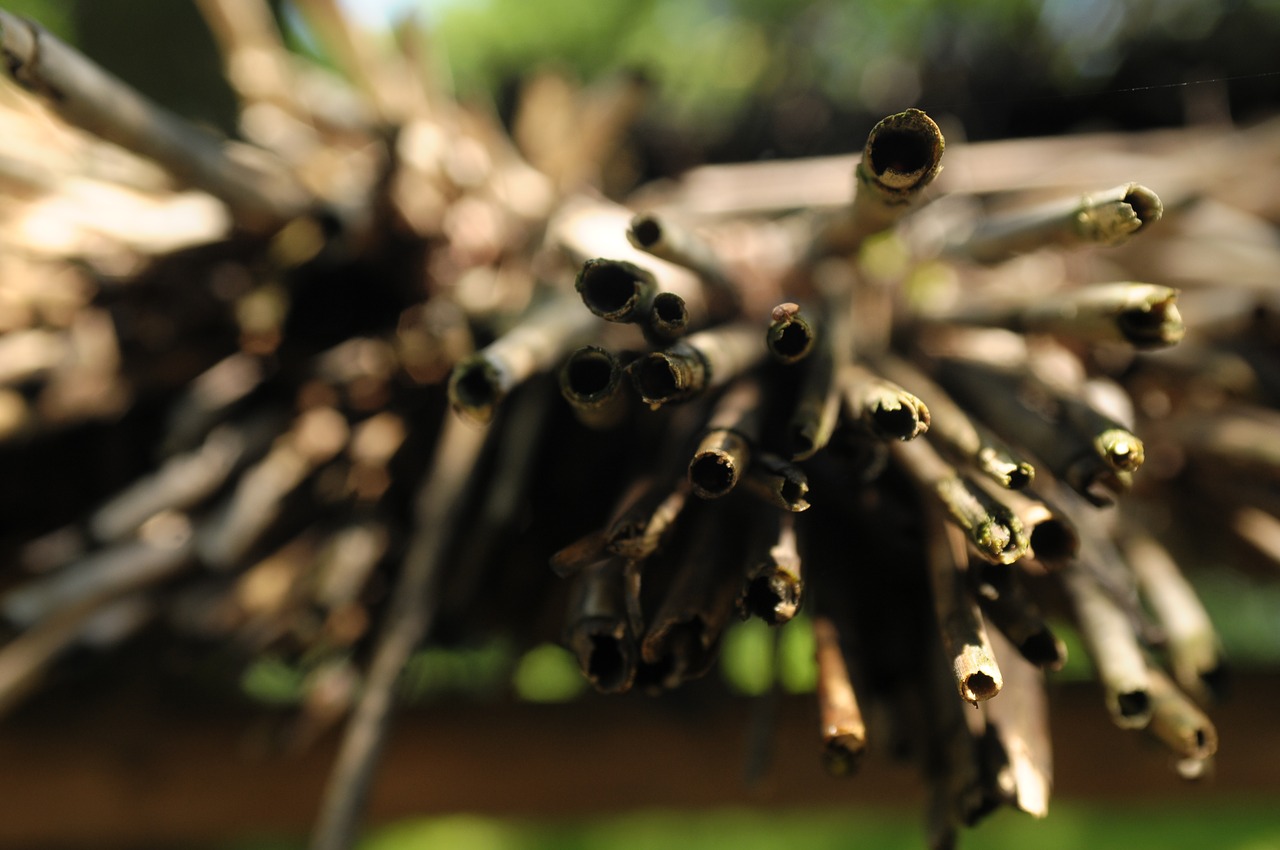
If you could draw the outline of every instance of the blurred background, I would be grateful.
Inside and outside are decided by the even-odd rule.
[[[868,0],[801,4],[784,0],[438,0],[348,1],[351,13],[381,33],[401,15],[414,15],[429,28],[436,61],[461,99],[491,110],[512,127],[519,91],[540,73],[649,96],[604,184],[612,196],[700,164],[789,158],[855,152],[876,120],[909,106],[923,107],[944,126],[949,142],[1210,124],[1247,124],[1275,115],[1280,102],[1280,0]],[[801,643],[773,649],[758,622],[739,627],[727,638],[723,676],[748,721],[721,736],[731,762],[719,772],[735,785],[689,803],[697,811],[620,807],[588,817],[547,816],[538,806],[498,798],[477,807],[507,816],[457,815],[399,821],[375,832],[362,846],[384,850],[417,847],[498,850],[508,848],[775,847],[920,847],[923,843],[917,796],[900,776],[877,789],[875,777],[823,792],[812,809],[754,810],[755,790],[738,777],[751,773],[751,719],[775,711],[768,694],[812,689],[811,648]],[[1231,848],[1238,850],[1280,849],[1280,820],[1273,793],[1280,767],[1258,765],[1261,793],[1248,792],[1248,778],[1188,791],[1173,779],[1148,788],[1122,787],[1126,776],[1099,778],[1109,757],[1163,759],[1109,728],[1099,701],[1076,700],[1089,743],[1078,753],[1064,752],[1060,796],[1047,823],[1004,811],[969,838],[972,846]],[[30,0],[2,5],[39,21],[151,97],[184,115],[235,134],[236,102],[204,24],[192,4],[170,0]],[[537,714],[545,704],[595,705],[570,658],[551,644],[515,659],[498,646],[420,655],[408,686],[415,701],[466,707],[476,698],[511,692]],[[1245,672],[1280,666],[1280,590],[1222,573],[1200,588],[1221,629],[1228,654]],[[246,696],[260,705],[287,705],[297,698],[299,672],[267,660],[254,667],[241,683]],[[286,2],[273,2],[293,49],[325,63],[325,51]],[[1248,723],[1266,723],[1266,715],[1236,706],[1220,722],[1224,739],[1248,740]],[[284,832],[218,845],[229,850],[272,850],[302,846],[300,837]],[[692,711],[631,696],[636,712]],[[1268,680],[1243,679],[1258,694],[1280,695],[1273,672]],[[391,804],[379,813],[384,819],[412,809],[412,803]],[[1078,663],[1058,677],[1065,684],[1088,674]],[[636,800],[659,800],[638,778]],[[781,756],[814,763],[817,754],[806,750]],[[690,743],[698,759],[718,748]],[[479,765],[502,765],[501,758],[486,754]],[[482,774],[460,784],[484,789]],[[426,761],[417,768],[427,775],[441,769]],[[610,789],[619,801],[636,789]],[[586,805],[550,806],[558,814]]]

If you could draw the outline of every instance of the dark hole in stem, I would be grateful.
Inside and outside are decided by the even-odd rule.
[[[1056,520],[1047,520],[1036,525],[1030,534],[1030,545],[1039,560],[1057,561],[1073,557],[1078,549],[1078,541],[1076,536],[1068,526]]]
[[[1042,667],[1058,668],[1065,662],[1060,645],[1051,632],[1046,629],[1027,637],[1018,648],[1025,658],[1032,663]]]
[[[914,437],[918,431],[919,421],[914,411],[909,406],[901,406],[894,408],[880,406],[873,412],[873,419],[876,429],[882,434],[904,440]]]
[[[452,383],[452,387],[454,398],[458,404],[467,408],[480,409],[495,405],[498,400],[499,390],[494,379],[486,365],[480,361],[461,366]]]
[[[780,621],[778,608],[790,602],[785,592],[785,582],[777,576],[762,576],[750,581],[744,599],[744,605],[748,613],[761,619],[770,625],[776,625]]]
[[[615,375],[614,365],[608,355],[600,352],[589,351],[574,356],[569,362],[567,370],[567,382],[570,390],[578,399],[589,399],[602,395],[613,386]]]
[[[1226,665],[1220,664],[1201,674],[1201,680],[1213,695],[1219,699],[1226,695],[1229,685],[1229,672]]]
[[[797,425],[792,428],[790,432],[790,446],[794,456],[807,455],[814,451],[814,440],[808,428],[803,425]]]
[[[780,333],[770,338],[771,347],[775,354],[784,358],[792,359],[801,357],[808,351],[813,342],[813,338],[808,329],[800,323],[792,322],[783,327]]]
[[[803,501],[807,488],[799,482],[789,479],[784,479],[781,485],[780,492],[781,498],[789,505],[798,505]]]
[[[738,470],[729,457],[715,453],[708,453],[697,456],[690,465],[689,470],[690,480],[698,494],[706,498],[717,498],[725,495],[732,490],[738,479]]]
[[[1129,205],[1143,226],[1157,220],[1162,215],[1162,204],[1148,189],[1133,189],[1123,197],[1123,202]]]
[[[1144,691],[1132,691],[1119,694],[1117,698],[1117,704],[1122,717],[1136,717],[1146,714],[1150,709],[1149,695]]]
[[[998,692],[995,680],[988,674],[979,672],[969,675],[965,681],[967,690],[978,700],[984,700],[995,696]]]
[[[590,680],[602,690],[611,691],[618,690],[626,684],[628,669],[625,656],[617,639],[609,635],[592,635],[587,667],[587,674]]]
[[[1197,729],[1195,733],[1195,748],[1198,750],[1203,750],[1207,743],[1207,736],[1203,729]]]
[[[667,360],[658,353],[644,358],[634,365],[632,373],[637,390],[646,401],[653,402],[667,401],[678,395],[680,388],[675,371]]]
[[[636,276],[620,266],[609,263],[596,263],[584,269],[581,285],[581,293],[588,308],[598,315],[607,316],[618,313],[626,309],[636,297],[641,283]]]
[[[902,174],[911,174],[929,168],[932,163],[934,147],[933,140],[925,133],[899,129],[887,129],[878,133],[870,149],[870,161],[873,172],[878,176],[891,172]]]
[[[1019,463],[1007,473],[1009,489],[1018,490],[1024,489],[1030,485],[1034,479],[1034,467],[1026,463]]]
[[[644,247],[651,247],[661,239],[661,226],[655,219],[647,217],[639,217],[632,223],[632,230],[637,240]]]
[[[687,324],[688,318],[687,307],[682,297],[674,293],[664,292],[656,295],[653,304],[653,313],[657,320],[664,325],[673,328],[682,328]]]

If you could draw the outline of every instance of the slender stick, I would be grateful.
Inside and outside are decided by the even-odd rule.
[[[1,10],[0,23],[8,72],[18,84],[37,95],[69,123],[154,160],[183,181],[207,191],[226,202],[242,226],[259,231],[272,230],[304,211],[309,201],[305,191],[282,169],[263,160],[255,164],[229,156],[223,141],[159,107],[39,26]]]
[[[766,333],[766,344],[771,355],[779,362],[789,365],[797,363],[806,358],[812,350],[818,333],[815,323],[801,306],[793,302],[784,302],[774,307],[771,313],[771,323]]]
[[[851,363],[844,367],[837,379],[843,389],[845,409],[853,421],[859,422],[866,431],[882,439],[908,441],[926,432],[930,425],[930,412],[926,405],[912,393],[858,364]]]
[[[1120,542],[1129,565],[1138,581],[1140,590],[1164,631],[1171,665],[1178,684],[1194,696],[1201,698],[1211,695],[1222,674],[1222,661],[1218,637],[1200,599],[1166,549],[1151,536],[1137,531],[1130,531]]]
[[[377,761],[385,742],[392,706],[393,686],[414,648],[428,631],[433,612],[431,592],[444,557],[454,523],[464,501],[462,497],[484,440],[484,432],[456,418],[447,417],[429,472],[419,492],[415,509],[416,521],[387,617],[378,639],[364,689],[346,729],[336,761],[328,781],[319,816],[311,838],[311,850],[345,850],[355,843],[359,820],[365,808]]]
[[[191,565],[193,550],[190,526],[185,516],[158,517],[156,528],[160,533],[140,540],[129,540],[89,554],[49,575],[23,584],[0,597],[0,609],[9,620],[20,625],[31,625],[53,617],[61,610],[70,610],[91,600],[112,598],[129,591],[161,582]]]
[[[988,219],[962,243],[952,249],[981,262],[996,262],[1014,255],[1049,245],[1071,245],[1092,243],[1107,245],[1119,244],[1159,219],[1164,208],[1157,195],[1149,189],[1136,183],[1127,183],[1112,189]]]
[[[706,432],[699,444],[688,467],[689,480],[695,494],[704,499],[718,498],[728,494],[735,486],[750,462],[754,445],[759,441],[760,422],[759,409],[761,394],[759,382],[745,377],[735,382],[719,400],[706,428]]]
[[[649,688],[670,688],[705,674],[715,660],[720,639],[732,615],[742,582],[740,541],[722,536],[717,525],[705,513],[697,518],[683,550],[677,553],[677,571],[641,643],[642,668],[638,674]]]
[[[983,704],[988,722],[994,729],[1005,755],[1008,773],[998,778],[999,784],[1011,786],[1012,800],[1019,809],[1038,818],[1046,817],[1052,785],[1052,751],[1048,715],[1048,699],[1041,670],[1018,655],[1001,634],[993,632],[990,636],[993,649],[1004,673],[1006,685],[1001,698]]]
[[[896,458],[928,498],[936,500],[984,557],[996,563],[1005,564],[1013,563],[1026,553],[1029,543],[1020,520],[1009,508],[994,499],[945,462],[925,440],[891,443]]]
[[[1077,564],[1072,564],[1058,573],[1072,605],[1085,649],[1093,661],[1106,694],[1106,703],[1114,722],[1122,728],[1144,728],[1151,720],[1150,670],[1127,615],[1103,590],[1092,575]]]
[[[575,279],[575,288],[590,311],[605,320],[614,322],[635,323],[647,320],[655,296],[659,290],[657,282],[652,273],[628,261],[597,258],[586,260]]]
[[[594,326],[594,318],[577,307],[568,295],[550,298],[531,308],[515,327],[481,350],[461,361],[452,371],[449,382],[449,397],[456,411],[474,422],[485,423],[491,420],[498,404],[516,386],[535,374],[549,369],[563,356],[573,349]]]
[[[649,354],[633,362],[628,369],[637,390],[645,402],[656,408],[667,403],[688,399],[727,382],[755,365],[766,353],[757,329],[749,323],[742,322],[722,326],[694,334],[662,351]]]
[[[787,436],[793,461],[804,460],[814,455],[828,444],[836,429],[840,415],[843,385],[840,379],[853,357],[849,298],[847,292],[835,291],[835,286],[827,288],[821,300],[823,327],[817,339],[814,352],[804,365],[795,407],[787,427]]]
[[[924,190],[940,172],[945,141],[937,125],[923,112],[917,109],[910,109],[884,118],[872,129],[865,144],[862,157],[855,171],[856,190],[851,212],[852,233],[840,242],[856,244],[867,235],[888,228],[922,200]]]
[[[803,592],[802,562],[797,546],[794,514],[768,511],[772,523],[763,523],[759,539],[764,541],[768,551],[757,557],[746,573],[747,583],[738,602],[739,610],[744,617],[755,615],[771,625],[780,625],[790,621],[799,609]]]
[[[910,386],[925,397],[929,412],[930,440],[943,452],[967,463],[1004,488],[1020,491],[1034,481],[1035,467],[1016,453],[984,426],[973,420],[944,390],[913,366],[898,358],[888,356],[879,365],[880,370],[891,380]]]
[[[707,286],[712,315],[729,315],[738,308],[741,298],[738,288],[731,280],[720,258],[710,244],[692,231],[680,226],[668,218],[652,213],[640,213],[631,220],[626,235],[631,245],[640,250],[690,270],[699,276]]]
[[[1078,554],[1080,547],[1080,537],[1074,525],[1061,510],[1048,504],[1041,496],[1029,492],[986,486],[989,495],[1007,507],[1019,518],[1027,535],[1030,546],[1028,556],[1037,560],[1042,566],[1052,569],[1061,565]],[[984,485],[984,481],[979,479],[977,483]]]
[[[97,541],[116,541],[131,533],[149,518],[163,510],[185,510],[203,501],[225,482],[245,457],[262,439],[264,428],[242,427],[223,425],[215,429],[198,450],[171,458],[155,472],[138,480],[93,512],[88,521],[90,533]]]
[[[635,575],[624,560],[615,556],[607,558],[580,571],[575,577],[569,607],[571,621],[566,630],[566,644],[577,656],[582,672],[595,688],[602,693],[619,693],[629,689],[635,677],[638,661],[638,642],[632,628],[632,619],[628,600],[633,593],[628,587]]]
[[[782,458],[767,452],[759,452],[755,456],[746,476],[741,482],[742,488],[768,503],[792,512],[803,512],[811,506],[805,497],[809,489],[807,476],[801,468]]]
[[[1023,371],[1016,373],[972,360],[946,358],[938,362],[938,378],[956,399],[983,419],[992,429],[1006,437],[1015,436],[1048,470],[1095,505],[1111,504],[1116,493],[1129,488],[1132,472],[1143,461],[1143,443],[1126,428],[1078,399],[1068,398]]]
[[[591,428],[608,429],[621,423],[629,408],[627,397],[622,391],[623,366],[616,355],[598,346],[586,346],[573,352],[561,368],[560,377],[561,394],[573,409],[579,421]]]
[[[838,776],[854,773],[867,745],[866,728],[840,644],[839,632],[834,621],[825,616],[814,616],[813,627],[818,674],[817,679],[817,697],[819,705],[821,738],[823,746],[823,763],[828,772]]]
[[[269,453],[240,476],[233,494],[220,507],[216,515],[200,527],[196,539],[196,551],[203,562],[211,568],[223,570],[234,567],[280,516],[285,496],[297,490],[310,474],[331,460],[349,441],[349,429],[345,417],[332,408],[318,406],[299,415],[290,431],[278,439]]]
[[[929,581],[932,587],[935,613],[943,645],[949,657],[960,697],[974,705],[997,696],[1003,685],[1003,677],[994,657],[980,611],[967,590],[961,572],[967,559],[963,535],[958,528],[943,519],[940,509],[932,503],[926,503],[925,517],[928,523],[925,542]]]
[[[1129,282],[1119,282],[1088,285],[1053,294],[1020,300],[1012,304],[985,303],[936,317],[938,321],[1006,328],[1021,333],[1047,333],[1088,343],[1123,342],[1141,350],[1166,348],[1179,342],[1185,334],[1185,327],[1176,305],[1178,291],[1163,285]]]
[[[1152,716],[1147,731],[1181,759],[1204,763],[1215,754],[1218,748],[1218,738],[1215,727],[1205,713],[1190,699],[1179,690],[1162,671],[1153,668],[1149,672],[1149,687],[1152,703]]]
[[[1027,661],[1043,669],[1058,671],[1066,663],[1067,647],[1049,628],[1040,610],[1027,592],[1017,572],[972,561],[969,567],[969,576],[976,600],[987,619],[1013,646]]]

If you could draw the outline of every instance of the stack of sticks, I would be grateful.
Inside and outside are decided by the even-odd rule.
[[[14,706],[72,646],[110,647],[151,634],[295,658],[306,671],[299,741],[346,720],[345,738],[313,836],[316,849],[353,843],[402,671],[415,648],[504,634],[521,646],[559,638],[598,691],[661,693],[712,669],[723,632],[736,617],[813,630],[818,676],[815,751],[835,774],[852,771],[870,746],[916,761],[930,790],[930,842],[936,848],[1001,804],[1044,816],[1052,783],[1044,676],[1066,662],[1057,622],[1077,628],[1114,721],[1163,742],[1187,777],[1211,769],[1217,735],[1204,710],[1220,690],[1224,666],[1216,634],[1177,561],[1201,561],[1205,547],[1241,546],[1243,564],[1280,559],[1278,409],[1276,208],[1230,204],[1231,162],[1209,167],[1178,147],[1153,150],[1148,170],[1174,186],[1164,203],[1145,183],[1027,180],[1027,192],[970,172],[984,148],[960,149],[961,174],[939,200],[945,140],[934,121],[914,108],[884,119],[841,173],[848,203],[830,203],[830,162],[712,167],[614,204],[596,191],[645,90],[632,79],[580,90],[550,75],[528,86],[512,143],[496,125],[447,96],[411,24],[384,51],[343,19],[333,0],[298,0],[346,80],[320,74],[288,53],[263,1],[200,0],[242,105],[243,143],[221,141],[153,104],[32,23],[0,11],[11,85],[0,89],[0,118],[11,141],[1,162],[0,423],[9,570],[0,599],[8,640],[0,651],[0,707]],[[1275,127],[1203,141],[1275,179]]]

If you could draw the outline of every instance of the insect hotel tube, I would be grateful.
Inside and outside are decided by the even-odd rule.
[[[870,434],[882,439],[908,441],[926,432],[930,425],[930,412],[923,402],[912,393],[858,364],[851,363],[844,366],[837,378],[843,390],[846,414]]]
[[[856,246],[866,236],[891,226],[923,200],[923,191],[940,172],[945,141],[937,125],[921,110],[909,109],[881,120],[869,134],[855,172],[856,188],[850,215],[850,233],[842,235],[841,244]]]
[[[0,30],[11,76],[29,91],[45,96],[41,99],[69,123],[158,162],[184,182],[203,189],[227,203],[243,227],[266,233],[301,214],[312,201],[285,167],[231,156],[223,140],[159,107],[36,24],[0,10]]]
[[[1099,585],[1096,579],[1077,561],[1058,572],[1073,610],[1085,648],[1093,662],[1106,696],[1106,704],[1114,722],[1122,728],[1142,728],[1151,721],[1150,672],[1143,649],[1134,634],[1130,619]]]
[[[1008,507],[997,501],[943,460],[926,440],[892,443],[893,456],[915,482],[924,496],[936,500],[982,556],[996,563],[1009,564],[1023,557],[1029,545],[1021,521]]]
[[[749,323],[740,322],[711,329],[690,335],[666,349],[643,356],[632,363],[627,369],[643,401],[654,407],[691,398],[727,382],[756,364],[766,353],[756,327]]]
[[[1202,699],[1212,696],[1222,686],[1223,664],[1219,640],[1203,604],[1167,550],[1150,535],[1131,528],[1119,540],[1127,562],[1137,579],[1140,593],[1151,609],[1164,632],[1170,664],[1179,686],[1193,696]]]
[[[929,412],[929,439],[941,452],[967,464],[1004,488],[1020,491],[1034,481],[1035,467],[981,424],[974,421],[943,389],[910,364],[896,357],[886,357],[877,366],[890,379],[905,386],[911,386],[915,392],[921,394]]]
[[[982,704],[985,718],[999,743],[1005,763],[995,779],[1016,808],[1038,818],[1046,817],[1052,785],[1052,751],[1048,713],[1048,699],[1041,665],[1034,664],[1013,649],[1003,635],[997,631],[990,634],[990,641],[1007,683],[1000,697]]]
[[[1211,759],[1218,749],[1218,736],[1214,726],[1207,716],[1191,699],[1181,692],[1160,669],[1149,669],[1148,681],[1151,704],[1151,720],[1145,731],[1163,744],[1178,758],[1195,763],[1203,763]]]
[[[988,218],[966,239],[950,250],[984,263],[996,262],[1015,255],[1050,245],[1067,246],[1086,244],[1116,245],[1121,243],[1160,219],[1164,208],[1158,195],[1138,183],[1127,183],[1111,189]]]
[[[846,775],[855,771],[867,747],[867,731],[841,646],[838,628],[831,618],[819,615],[812,619],[817,667],[817,692],[824,768],[833,775]]]
[[[641,665],[636,681],[650,691],[674,687],[682,682],[704,675],[716,658],[721,637],[730,620],[743,583],[742,563],[743,547],[741,539],[722,534],[715,516],[704,510],[693,515],[670,556],[675,572],[641,642]]]
[[[1044,333],[1092,345],[1102,343],[1125,343],[1139,350],[1163,349],[1177,344],[1185,334],[1185,326],[1177,307],[1178,290],[1162,285],[1132,282],[1119,282],[1087,285],[1060,292],[1044,294],[1012,304],[984,303],[931,317],[933,321],[1003,328],[1022,333]]]
[[[1059,479],[1096,505],[1107,505],[1130,486],[1132,472],[1141,464],[1144,454],[1143,442],[1125,428],[1078,399],[1066,398],[1025,373],[1014,373],[974,361],[947,358],[938,362],[938,379],[954,397],[982,418],[990,428],[1008,439],[1013,437]]]
[[[815,323],[801,306],[793,302],[784,302],[774,307],[771,313],[771,322],[766,332],[766,345],[773,358],[783,364],[791,365],[799,362],[807,357],[813,349],[818,333]]]
[[[637,580],[634,570],[629,569],[626,560],[615,556],[609,556],[581,570],[574,576],[568,607],[569,622],[566,628],[565,643],[578,659],[582,672],[595,689],[603,693],[617,693],[629,689],[635,677],[639,656],[639,648],[629,601],[636,591],[628,586]]]
[[[753,534],[753,551],[746,575],[746,583],[738,602],[738,608],[743,617],[756,616],[770,625],[780,625],[790,621],[799,609],[803,593],[802,561],[797,546],[794,515],[768,508],[756,513],[757,533]]]
[[[759,440],[761,391],[757,380],[743,378],[734,383],[718,401],[688,468],[689,480],[695,494],[704,499],[721,498],[732,490],[750,463],[753,447]]]
[[[833,293],[822,299],[824,326],[812,347],[814,352],[802,364],[799,390],[787,428],[786,435],[792,460],[805,460],[826,447],[836,430],[840,417],[845,386],[841,378],[852,357],[852,340],[850,335],[849,300],[845,295]],[[769,339],[773,340],[772,326]],[[812,326],[808,336],[813,336]]]
[[[739,289],[730,279],[728,273],[713,247],[691,230],[680,225],[666,216],[655,213],[640,213],[632,219],[625,235],[633,247],[694,272],[705,283],[711,316],[730,315],[738,310],[741,298]]]
[[[578,420],[589,427],[607,429],[619,424],[625,416],[629,407],[623,388],[624,367],[616,354],[598,346],[584,346],[570,354],[561,369],[559,379],[561,394],[573,409]]]
[[[455,410],[475,423],[488,423],[502,399],[515,387],[535,374],[551,369],[593,329],[594,316],[582,311],[569,295],[553,296],[530,308],[515,326],[486,347],[466,358],[454,367],[448,383],[449,398]]]
[[[1066,646],[1049,628],[1042,613],[1027,591],[1018,572],[971,559],[967,572],[969,586],[986,620],[999,631],[1025,660],[1045,670],[1060,670],[1067,658]]]
[[[967,589],[962,572],[967,559],[963,533],[955,526],[945,521],[937,505],[926,502],[926,559],[939,631],[961,698],[973,704],[995,697],[1002,688],[1003,678],[994,658],[980,611]]]

